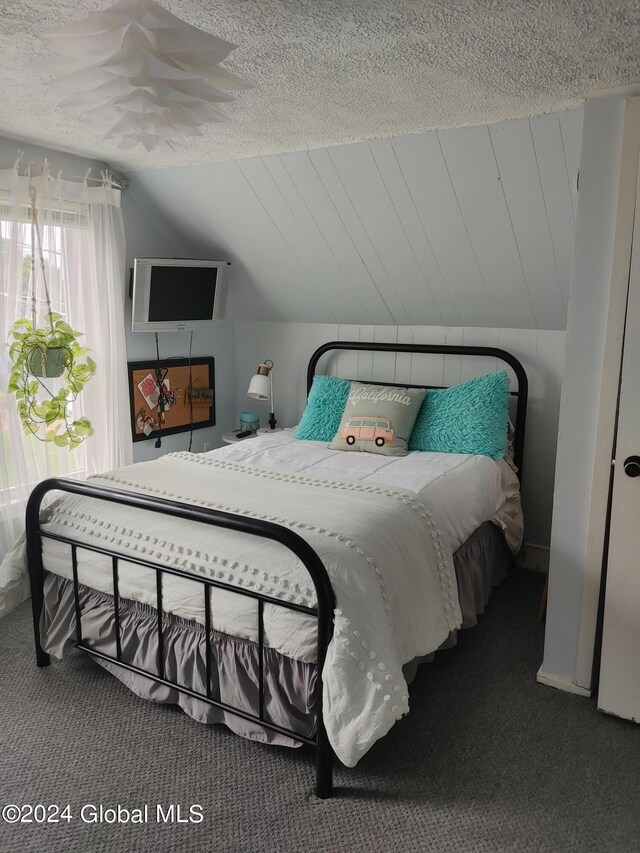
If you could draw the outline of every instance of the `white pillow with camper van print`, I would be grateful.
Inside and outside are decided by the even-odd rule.
[[[330,449],[362,451],[392,456],[407,455],[407,444],[426,393],[426,389],[409,389],[401,387],[365,384],[353,381],[340,425],[330,445]]]

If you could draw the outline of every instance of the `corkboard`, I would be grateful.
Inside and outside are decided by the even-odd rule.
[[[190,360],[183,358],[174,358],[157,361],[153,360],[132,362],[128,363],[131,420],[133,441],[156,439],[159,434],[168,435],[208,427],[215,425],[215,388],[214,359],[210,357],[197,357]],[[160,422],[157,370],[163,380],[170,403],[164,413],[164,423]],[[211,389],[213,393],[207,395],[207,389]],[[148,435],[143,431],[148,426]]]

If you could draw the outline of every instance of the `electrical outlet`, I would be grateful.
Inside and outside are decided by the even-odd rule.
[[[203,447],[203,452],[206,452],[204,453],[211,451],[211,442],[204,442]]]

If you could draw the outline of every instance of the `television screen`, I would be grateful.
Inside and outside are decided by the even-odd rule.
[[[224,319],[230,262],[217,260],[155,258],[135,258],[131,291],[132,303],[132,331],[156,332],[193,330],[209,328]]]
[[[173,266],[154,266],[151,271],[148,318],[149,322],[159,322],[201,320],[211,320],[213,313],[217,272],[217,268]]]

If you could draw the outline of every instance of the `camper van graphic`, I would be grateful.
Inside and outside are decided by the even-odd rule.
[[[387,442],[393,441],[394,434],[391,422],[389,418],[380,416],[364,416],[350,417],[344,426],[341,437],[346,440],[348,445],[353,445],[356,440],[367,441],[374,441],[377,447],[382,447]]]

